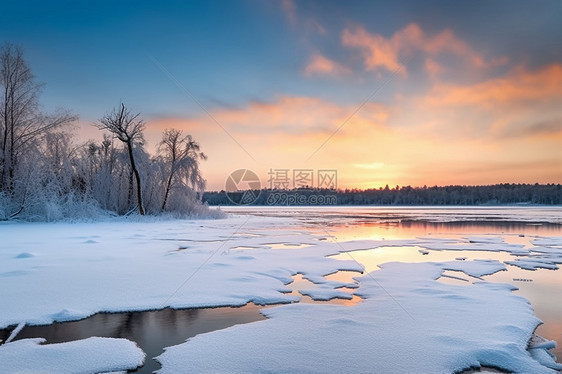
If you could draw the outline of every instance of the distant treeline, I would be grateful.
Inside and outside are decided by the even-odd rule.
[[[234,193],[222,191],[205,192],[202,199],[210,205],[239,205],[234,203],[242,200],[248,205],[414,205],[491,205],[514,204],[535,204],[558,205],[562,204],[562,184],[497,184],[478,186],[452,186],[414,187],[408,186],[391,188],[369,189],[365,190],[353,189],[338,190],[318,189],[273,190],[267,189]]]

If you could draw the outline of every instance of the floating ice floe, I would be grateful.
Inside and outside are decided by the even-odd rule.
[[[500,244],[504,243],[504,242],[503,238],[496,236],[468,236],[464,238],[469,241],[467,242],[474,243],[479,243],[496,244]]]
[[[532,240],[532,243],[537,246],[553,246],[562,247],[562,236],[554,236],[550,237],[542,237]]]

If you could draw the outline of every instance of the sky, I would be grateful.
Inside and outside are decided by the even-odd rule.
[[[41,108],[48,113],[64,107],[80,118],[74,130],[77,143],[103,136],[92,124],[121,102],[145,118],[147,149],[154,153],[163,129],[176,128],[193,135],[209,158],[201,166],[209,190],[222,190],[231,171],[248,168],[257,174],[265,188],[272,182],[271,176],[285,169],[291,178],[297,170],[336,170],[338,188],[378,188],[382,186],[518,183],[562,183],[562,0],[516,1],[331,1],[325,0],[215,1],[0,1],[0,41],[21,44],[36,79],[45,84],[41,97]]]

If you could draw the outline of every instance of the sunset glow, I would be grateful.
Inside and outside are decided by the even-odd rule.
[[[186,131],[198,141],[209,158],[201,167],[209,190],[221,190],[230,172],[244,167],[255,171],[266,185],[269,169],[337,169],[339,188],[376,188],[389,186],[515,183],[562,183],[562,12],[560,2],[543,0],[534,4],[516,1],[450,3],[435,1],[420,3],[339,2],[286,0],[277,2],[220,2],[160,6],[142,2],[112,8],[110,3],[51,5],[1,5],[0,28],[2,39],[23,44],[37,78],[47,84],[42,98],[47,108],[68,107],[81,117],[76,133],[81,141],[102,136],[90,125],[122,99],[145,118],[147,147],[154,153],[163,129],[174,127]],[[31,12],[51,14],[40,22],[32,22]]]

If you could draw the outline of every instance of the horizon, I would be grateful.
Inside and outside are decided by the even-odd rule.
[[[387,185],[375,188],[361,189],[353,187],[349,188],[343,188],[337,187],[332,191],[341,192],[352,191],[356,190],[360,192],[363,192],[371,190],[386,190],[384,189],[392,190],[408,188],[414,189],[458,187],[468,187],[472,188],[477,187],[487,187],[502,186],[506,185],[511,186],[560,186],[562,183],[519,183],[502,182],[493,184],[467,185],[454,184],[448,185],[425,185],[421,186],[417,185],[408,185],[402,186],[398,185],[394,186]],[[267,190],[273,191],[277,190],[282,191],[296,191],[301,190],[305,191],[322,190],[330,190],[329,188],[307,187],[276,188],[274,188],[261,186],[258,190],[266,191]],[[213,190],[207,189],[203,192],[217,193],[224,192],[224,188],[221,190]]]
[[[39,82],[46,83],[39,101],[47,113],[62,107],[81,117],[75,129],[76,140],[101,139],[101,133],[91,125],[122,101],[146,120],[147,149],[153,153],[162,131],[173,126],[192,135],[209,158],[200,166],[209,191],[223,190],[230,174],[237,169],[252,169],[263,183],[271,170],[312,170],[318,183],[317,171],[337,170],[337,189],[378,189],[387,186],[476,186],[502,184],[562,184],[562,34],[562,3],[554,0],[482,2],[358,2],[350,4],[328,1],[280,1],[260,3],[255,1],[199,3],[101,2],[90,4],[61,1],[47,4],[36,0],[0,4],[0,41],[23,45],[26,60]]]

